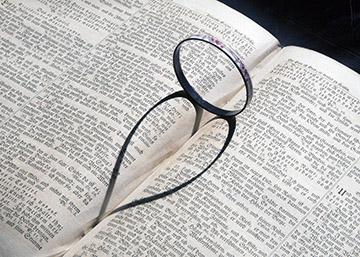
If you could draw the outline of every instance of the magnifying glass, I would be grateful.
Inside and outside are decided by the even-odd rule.
[[[180,97],[184,98],[190,101],[196,112],[192,135],[199,129],[201,119],[204,109],[216,116],[206,123],[218,119],[222,119],[226,121],[229,127],[226,139],[221,149],[214,159],[199,173],[195,176],[181,184],[167,191],[137,200],[124,205],[117,208],[109,214],[112,214],[125,209],[156,200],[176,192],[193,182],[203,174],[215,163],[225,150],[229,144],[235,131],[236,123],[235,116],[241,113],[251,101],[253,93],[253,89],[250,76],[239,56],[236,52],[217,39],[209,35],[199,34],[195,34],[181,41],[175,48],[173,56],[173,65],[176,76],[183,90],[174,93],[160,100],[143,115],[131,130],[120,151],[113,169],[109,184],[96,224],[101,221],[103,217],[110,198],[113,191],[123,158],[131,139],[140,125],[147,116],[151,112],[160,105],[168,100]],[[238,92],[243,86],[245,89],[245,98],[233,109],[222,109],[216,96],[220,92],[216,92],[211,96],[208,89],[209,84],[214,84],[211,74],[203,81],[191,80],[186,77],[191,77],[191,73],[186,73],[186,64],[195,60],[183,60],[181,57],[181,50],[184,46],[188,48],[187,51],[192,55],[204,58],[203,49],[208,46],[214,48],[206,53],[214,51],[220,51],[235,68],[239,72],[244,84],[237,83],[241,88],[231,88],[231,82],[230,85],[229,92]],[[224,60],[218,61],[210,60],[214,55],[202,59],[198,69],[203,68],[207,66],[216,67],[216,65],[229,65]],[[199,44],[195,47],[191,43]]]

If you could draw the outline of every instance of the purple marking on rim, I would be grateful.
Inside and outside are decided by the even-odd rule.
[[[194,34],[189,37],[189,38],[196,39],[201,39],[215,45],[220,48],[229,55],[229,56],[234,62],[237,65],[241,72],[246,83],[251,83],[251,81],[250,76],[248,72],[237,53],[228,46],[219,40],[209,35],[203,34]]]

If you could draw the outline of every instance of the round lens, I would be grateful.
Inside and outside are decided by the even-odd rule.
[[[215,114],[222,116],[228,116],[235,115],[243,110],[250,100],[252,93],[251,81],[245,68],[235,52],[218,41],[213,41],[203,40],[196,38],[190,38],[180,43],[174,53],[174,63],[175,71],[180,82],[183,87],[198,104],[207,110]],[[235,97],[237,102],[232,101],[228,102]]]

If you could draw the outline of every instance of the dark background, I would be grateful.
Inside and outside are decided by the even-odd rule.
[[[340,62],[359,73],[360,73],[360,0],[330,0],[326,1],[322,0],[300,0],[296,1],[292,0],[220,0],[220,1],[245,15],[256,22],[275,36],[280,42],[282,46],[291,45],[300,46],[314,50],[324,54]]]

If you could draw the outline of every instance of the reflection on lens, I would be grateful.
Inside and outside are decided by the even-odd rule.
[[[246,101],[246,92],[243,79],[232,60],[216,47],[206,42],[195,40],[191,40],[183,43],[180,52],[180,61],[183,72],[189,83],[193,88],[203,99],[216,107],[232,111],[242,109]],[[228,100],[238,94],[236,105],[227,103]]]

